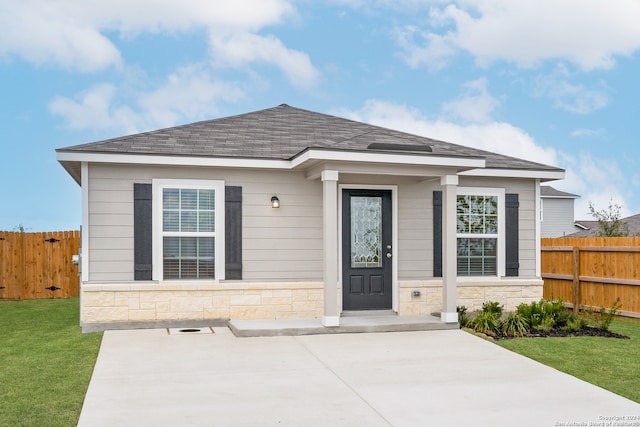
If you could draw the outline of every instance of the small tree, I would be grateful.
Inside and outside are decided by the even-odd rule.
[[[597,220],[599,226],[598,237],[624,237],[629,236],[629,228],[627,224],[621,220],[620,215],[621,206],[613,203],[611,200],[607,209],[596,210],[592,202],[589,202],[589,209],[592,216]]]
[[[31,228],[27,228],[21,223],[14,227],[13,227],[12,231],[21,232],[19,233],[24,233],[25,231],[30,229]]]

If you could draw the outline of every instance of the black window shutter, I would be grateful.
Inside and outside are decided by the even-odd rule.
[[[152,280],[152,184],[144,184],[134,183],[134,280]]]
[[[443,208],[442,191],[433,191],[433,277],[442,277],[442,210]]]
[[[225,186],[225,280],[242,280],[242,187],[238,186]]]
[[[505,194],[505,263],[505,276],[519,276],[519,194]]]

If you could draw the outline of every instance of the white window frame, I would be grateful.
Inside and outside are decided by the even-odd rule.
[[[496,266],[497,276],[460,276],[463,277],[505,277],[505,194],[506,192],[504,188],[470,187],[457,187],[457,191],[456,195],[485,196],[492,196],[497,197],[498,203],[498,223],[497,246],[497,253]],[[456,233],[456,242],[458,238],[494,238],[496,235],[465,233]],[[457,220],[457,211],[456,213],[456,222]]]
[[[153,226],[153,280],[163,282],[163,238],[165,234],[163,230],[163,189],[168,188],[193,189],[211,189],[215,191],[215,232],[206,234],[207,238],[212,235],[215,239],[214,252],[215,260],[215,277],[212,281],[217,282],[225,279],[225,181],[221,180],[168,179],[152,179],[153,189],[152,213]],[[209,281],[213,279],[167,279],[168,282],[185,281]],[[202,233],[195,232],[191,233],[180,233],[180,236],[189,237],[201,237]]]

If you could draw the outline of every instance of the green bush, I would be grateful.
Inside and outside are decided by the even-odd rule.
[[[551,314],[556,320],[559,315],[563,315],[568,313],[567,309],[562,300],[560,298],[553,300],[543,300],[543,311],[547,314]]]
[[[517,312],[513,312],[508,314],[508,315],[502,323],[502,327],[501,328],[503,333],[508,336],[519,337],[529,334],[529,323],[527,319],[523,316]]]
[[[529,320],[529,324],[532,317],[533,311],[532,304],[522,303],[521,304],[517,306],[516,312],[521,316]]]
[[[576,332],[587,326],[587,320],[584,316],[571,313],[565,325],[560,327],[562,330],[570,332]]]
[[[555,327],[561,327],[567,324],[569,317],[569,312],[561,299],[549,300],[542,299],[528,304],[522,303],[517,308],[517,313],[528,320],[529,325],[532,329],[539,330],[549,330]]]
[[[532,326],[533,329],[537,331],[544,332],[548,332],[552,330],[555,324],[555,322],[552,316],[550,315],[543,315],[539,320],[537,324]]]
[[[482,312],[494,314],[498,319],[502,316],[504,307],[503,305],[497,302],[493,301],[489,301],[482,304]]]
[[[611,324],[616,314],[622,305],[619,298],[617,298],[612,305],[608,310],[603,307],[602,306],[598,312],[596,312],[592,309],[585,310],[589,322],[593,327],[604,330],[604,331],[608,331]]]
[[[570,313],[565,307],[564,311],[559,312],[554,316],[555,320],[555,326],[561,328],[567,325],[570,320],[572,317],[572,313]]]
[[[495,336],[497,331],[499,330],[500,323],[499,318],[495,313],[488,311],[482,311],[477,313],[475,317],[471,322],[470,326],[477,331],[488,335]]]
[[[467,315],[467,310],[468,310],[466,306],[458,306],[457,305],[456,310],[458,314],[459,323],[461,327],[469,327],[470,325],[471,320],[468,314]]]

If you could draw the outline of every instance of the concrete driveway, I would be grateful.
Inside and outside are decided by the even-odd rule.
[[[166,329],[105,332],[99,355],[78,424],[83,427],[110,426],[482,426],[530,426],[615,425],[616,420],[636,423],[619,425],[640,425],[640,404],[631,401],[499,347],[460,330],[324,335],[254,338],[237,338],[225,327],[217,327],[214,334],[169,334]]]

